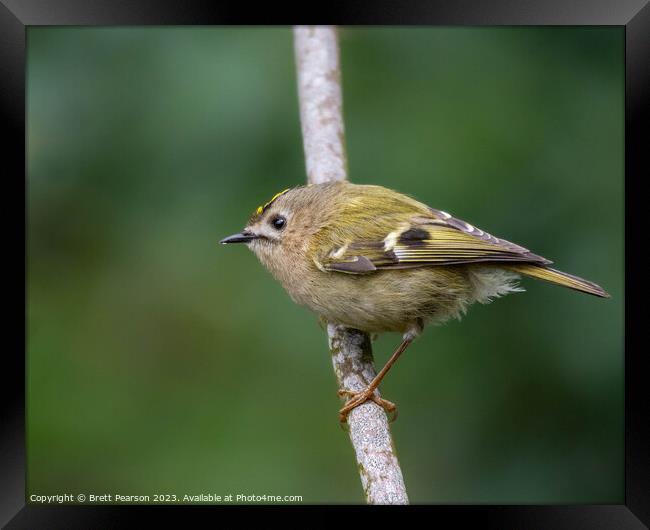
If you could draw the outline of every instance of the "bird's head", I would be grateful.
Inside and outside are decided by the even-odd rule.
[[[242,231],[221,240],[222,244],[242,243],[248,246],[258,257],[262,263],[272,270],[278,267],[290,267],[306,256],[311,236],[322,226],[323,218],[322,205],[327,203],[327,193],[323,193],[322,186],[310,185],[288,189],[276,194],[267,202],[257,208]]]

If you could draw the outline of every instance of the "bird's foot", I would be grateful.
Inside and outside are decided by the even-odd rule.
[[[347,390],[339,390],[338,393],[340,397],[347,396],[351,398],[346,403],[339,411],[339,420],[341,424],[346,423],[348,415],[353,409],[367,401],[372,401],[383,408],[389,415],[389,421],[392,422],[397,419],[397,408],[395,404],[378,396],[374,390],[365,389],[365,390],[358,392]]]

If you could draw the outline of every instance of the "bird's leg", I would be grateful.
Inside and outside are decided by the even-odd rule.
[[[346,403],[344,407],[339,410],[339,419],[341,423],[346,422],[348,414],[356,407],[369,400],[373,401],[390,413],[393,413],[392,422],[397,418],[397,410],[395,404],[389,401],[383,399],[376,395],[375,391],[384,377],[402,353],[403,353],[413,340],[413,336],[407,336],[398,347],[381,370],[370,383],[365,390],[358,392],[354,392],[346,390],[339,391],[339,395],[349,395],[350,399]]]

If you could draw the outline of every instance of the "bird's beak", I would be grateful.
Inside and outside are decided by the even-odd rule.
[[[246,231],[229,236],[225,238],[220,241],[221,244],[242,243],[247,243],[253,240],[258,238],[258,236],[250,232]]]

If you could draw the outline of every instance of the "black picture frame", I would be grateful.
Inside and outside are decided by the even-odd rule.
[[[642,209],[641,183],[650,173],[647,139],[650,135],[650,5],[647,0],[555,0],[539,1],[421,0],[400,3],[380,0],[373,2],[347,2],[318,17],[321,21],[346,25],[360,24],[495,25],[576,25],[622,26],[625,32],[625,183],[626,219],[625,422],[625,500],[622,505],[524,506],[464,505],[446,506],[426,506],[439,518],[453,518],[455,525],[474,522],[488,528],[642,528],[650,523],[650,414],[644,358],[646,349],[634,342],[642,324],[641,290],[629,286],[640,286],[642,260],[634,258],[635,248],[641,247],[643,224],[635,218]],[[4,204],[25,206],[25,184],[19,184],[21,175],[26,177],[25,140],[25,57],[26,29],[30,26],[53,25],[205,25],[242,24],[253,13],[260,23],[279,22],[277,5],[250,7],[232,2],[180,2],[144,0],[121,1],[117,0],[0,0],[0,123],[3,129],[3,182],[16,185],[15,195],[8,196]],[[79,506],[37,506],[25,504],[25,360],[19,349],[7,347],[3,359],[3,434],[0,446],[0,524],[8,524],[7,528],[100,528],[122,526],[135,516],[151,518],[158,513],[151,507]],[[5,226],[12,227],[5,233],[5,248],[20,248],[20,236],[25,257],[25,233],[14,219],[5,214]],[[26,264],[7,251],[5,263],[14,264],[16,276],[24,279]],[[181,512],[165,506],[164,515],[167,522]],[[5,320],[5,326],[17,335],[20,324]],[[292,19],[309,19],[306,14],[294,10]],[[203,511],[214,510],[212,506],[182,507]],[[4,280],[16,286],[20,283],[7,275]],[[8,312],[18,315],[11,305]]]

